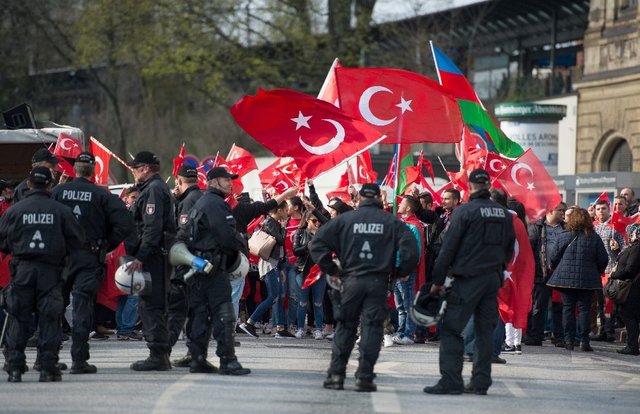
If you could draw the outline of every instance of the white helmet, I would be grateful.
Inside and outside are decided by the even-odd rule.
[[[235,280],[240,278],[246,276],[249,271],[250,267],[249,261],[246,255],[239,251],[238,251],[234,261],[227,269],[228,278],[231,280]]]
[[[127,262],[118,267],[115,273],[115,284],[120,291],[127,295],[137,295],[145,288],[146,282],[145,274],[143,272],[137,271],[130,273],[127,271],[127,267],[132,262]]]

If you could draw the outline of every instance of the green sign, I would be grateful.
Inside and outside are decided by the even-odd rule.
[[[566,116],[566,105],[554,105],[530,103],[504,103],[495,105],[495,114],[496,118],[549,118],[560,119]]]

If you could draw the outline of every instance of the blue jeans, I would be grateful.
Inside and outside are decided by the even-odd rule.
[[[300,330],[304,328],[305,319],[310,292],[312,296],[314,317],[315,328],[321,330],[323,327],[323,318],[324,320],[323,305],[324,293],[326,285],[326,279],[323,275],[319,280],[309,287],[304,289],[301,287],[304,282],[304,277],[300,274],[297,275],[297,284],[300,288],[299,292],[297,312],[297,326]]]
[[[133,296],[119,295],[115,313],[117,334],[131,333],[134,331],[138,316],[138,296]]]
[[[415,293],[414,291],[416,276],[416,272],[410,274],[409,279],[406,281],[396,280],[394,287],[394,297],[398,314],[398,323],[397,336],[400,338],[405,337],[413,338],[416,328],[415,322],[410,318],[408,313],[413,303]]]
[[[239,317],[239,303],[244,289],[246,276],[241,277],[241,278],[230,281],[232,291],[231,295],[231,299],[234,310],[234,314],[236,321]]]
[[[275,325],[282,325],[284,318],[284,312],[281,299],[280,301],[280,273],[279,268],[276,267],[270,271],[264,276],[264,280],[267,290],[267,298],[262,301],[256,308],[250,318],[253,322],[260,321],[264,313],[273,305],[274,308],[273,313],[273,320]]]
[[[473,355],[474,353],[475,342],[474,321],[474,316],[472,315],[467,324],[463,332],[464,340],[464,353],[467,355]],[[504,342],[505,334],[505,325],[501,318],[498,319],[493,336],[493,356],[499,356],[501,352],[502,344]]]
[[[288,299],[287,320],[282,322],[285,325],[291,325],[295,323],[296,319],[298,304],[298,299],[300,295],[300,285],[297,281],[299,274],[294,263],[293,265],[287,261],[284,266],[284,271],[287,277],[284,293],[288,293]]]

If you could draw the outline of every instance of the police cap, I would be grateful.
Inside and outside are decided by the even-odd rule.
[[[60,162],[60,159],[59,159],[52,154],[47,148],[40,148],[33,154],[32,159],[32,163],[34,163],[46,161],[51,163],[56,164]]]
[[[131,167],[137,167],[141,165],[159,165],[160,161],[155,154],[149,151],[140,151],[135,155],[134,159],[128,162],[127,165]]]
[[[95,164],[95,157],[90,152],[84,151],[86,152],[81,152],[76,158],[74,162],[75,163],[79,162],[82,163]]]
[[[183,164],[178,171],[177,175],[181,177],[190,178],[196,178],[198,177],[198,173],[196,168],[192,166],[187,164]]]
[[[481,184],[486,184],[490,182],[490,177],[486,170],[480,168],[473,170],[469,175],[469,179],[468,179],[470,183]]]
[[[381,195],[380,187],[377,184],[373,183],[367,183],[363,184],[359,192],[360,196],[368,198],[380,197]]]
[[[29,178],[29,182],[36,184],[43,184],[47,185],[51,183],[53,179],[50,169],[45,167],[34,167],[30,173]]]

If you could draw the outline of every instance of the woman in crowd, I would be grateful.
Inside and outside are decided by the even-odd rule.
[[[296,265],[298,274],[298,284],[300,287],[297,312],[297,330],[295,334],[296,338],[302,338],[304,334],[305,317],[307,312],[307,306],[310,292],[312,298],[315,329],[313,334],[315,339],[320,340],[324,338],[322,330],[323,318],[323,301],[326,284],[326,279],[322,277],[308,288],[302,288],[305,280],[309,276],[310,270],[314,264],[309,254],[309,246],[313,238],[321,223],[312,210],[306,210],[299,227],[294,236],[293,252],[297,257]]]
[[[569,218],[566,224],[566,231],[560,235],[557,243],[551,251],[551,267],[555,269],[547,285],[561,291],[563,306],[563,323],[565,348],[573,351],[576,334],[576,326],[575,307],[578,306],[579,314],[578,318],[581,341],[580,350],[586,352],[592,351],[589,341],[590,308],[594,292],[603,289],[600,276],[604,271],[608,262],[608,255],[601,238],[595,233],[592,219],[587,210],[580,208],[575,208]]]
[[[617,350],[618,353],[629,355],[640,355],[639,345],[640,325],[640,280],[636,280],[632,285],[627,300],[621,305],[621,313],[627,332],[627,347]],[[630,245],[620,254],[616,268],[610,276],[611,279],[632,280],[640,273],[640,224],[630,224],[626,230]]]

